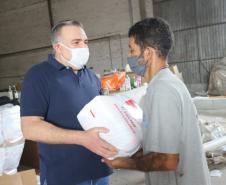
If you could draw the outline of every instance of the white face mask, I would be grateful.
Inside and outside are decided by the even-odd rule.
[[[67,62],[78,69],[80,69],[84,67],[84,66],[87,62],[89,58],[89,49],[87,48],[70,48],[66,46],[62,43],[59,44],[66,48],[71,52],[71,59],[68,61]]]

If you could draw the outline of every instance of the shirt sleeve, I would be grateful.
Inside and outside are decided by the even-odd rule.
[[[95,75],[97,83],[97,84],[99,91],[99,95],[104,95],[104,93],[101,87],[101,83],[99,78]]]
[[[151,152],[166,153],[175,154],[179,153],[180,139],[182,123],[181,114],[181,104],[178,96],[169,89],[159,89],[147,96],[146,108],[144,118],[144,123],[146,126],[146,133],[144,142],[145,146],[145,150]]]
[[[104,95],[104,93],[101,87],[101,83],[100,80],[94,72],[90,69],[89,70],[90,72],[93,76],[97,85],[98,90],[99,94],[100,95]]]
[[[21,116],[38,116],[45,117],[48,109],[49,100],[48,95],[47,80],[45,80],[44,76],[38,68],[32,67],[27,73],[23,81],[21,95]]]

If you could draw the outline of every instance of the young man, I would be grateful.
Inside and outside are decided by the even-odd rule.
[[[200,133],[198,125],[197,112],[189,93],[182,81],[172,74],[168,67],[167,58],[173,43],[173,35],[167,23],[163,20],[159,18],[146,18],[132,26],[129,31],[129,45],[130,49],[128,63],[133,71],[139,75],[143,76],[149,84],[143,100],[143,109],[144,115],[142,127],[143,131],[143,151],[130,158],[118,158],[112,161],[105,159],[102,160],[112,168],[118,168],[138,170],[146,172],[146,185],[210,185],[209,173],[205,156],[203,151]]]
[[[34,66],[27,72],[23,83],[21,99],[21,117],[23,134],[26,139],[37,141],[39,150],[40,162],[41,185],[108,185],[108,177],[112,172],[105,164],[101,163],[101,156],[106,157],[112,156],[117,153],[116,149],[99,138],[99,132],[108,132],[108,130],[101,128],[97,128],[86,131],[83,130],[77,119],[77,115],[84,105],[101,93],[101,89],[99,81],[93,72],[86,68],[85,65],[89,57],[88,40],[82,25],[76,21],[71,20],[58,23],[52,30],[52,43],[54,51],[54,55],[50,54],[47,61]]]

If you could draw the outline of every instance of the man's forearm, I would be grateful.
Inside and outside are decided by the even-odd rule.
[[[129,158],[125,158],[125,160],[120,161],[120,162],[116,168],[126,169],[130,169],[135,170],[146,172],[153,171],[170,171],[175,170],[178,162],[178,155],[165,154],[157,153],[149,153],[149,154],[141,156],[142,157]]]
[[[43,118],[29,116],[31,117],[23,117],[21,118],[22,124],[22,129],[25,139],[27,139],[44,143],[51,144],[71,144],[80,145],[97,154],[105,158],[111,157],[116,155],[118,151],[115,147],[101,139],[99,136],[99,133],[107,133],[109,129],[103,128],[95,128],[84,131],[79,131],[71,129],[64,129],[56,126],[43,120]]]
[[[166,154],[155,153],[151,153],[148,155],[146,155],[139,158],[135,160],[136,168],[137,170],[146,172],[151,171],[167,171],[171,170],[168,165],[168,158]]]
[[[25,138],[31,140],[45,143],[50,144],[80,144],[82,133],[81,131],[70,130],[57,127],[54,125],[45,121],[40,119],[41,120],[33,119],[35,120],[30,120],[30,122],[24,118],[22,118],[22,130]]]

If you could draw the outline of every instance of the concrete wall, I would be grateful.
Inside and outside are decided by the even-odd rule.
[[[171,25],[175,35],[175,45],[168,62],[177,64],[185,79],[185,83],[195,91],[195,87],[201,87],[196,90],[206,90],[209,78],[209,73],[213,64],[217,62],[222,58],[226,56],[226,0],[153,0],[154,15],[162,17],[168,21]]]
[[[14,84],[22,81],[24,74],[31,66],[44,60],[51,51],[50,40],[50,32],[51,26],[61,20],[68,19],[75,19],[81,21],[85,27],[85,29],[90,40],[89,45],[91,54],[88,66],[94,68],[95,72],[99,73],[103,73],[104,69],[118,68],[122,68],[126,62],[128,47],[127,31],[130,26],[142,18],[153,15],[152,0],[67,0],[1,0],[0,5],[0,90],[7,88],[9,84]]]

